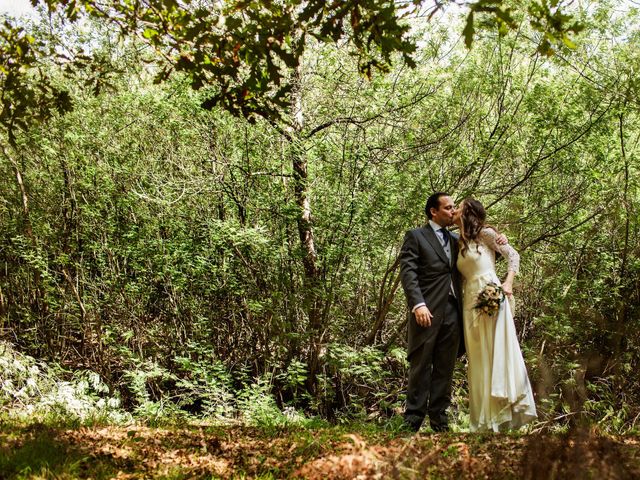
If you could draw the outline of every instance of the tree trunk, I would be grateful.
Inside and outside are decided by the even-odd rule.
[[[22,205],[24,226],[25,234],[35,248],[36,245],[36,241],[34,236],[30,218],[29,204],[29,200],[21,171],[17,162],[7,150],[5,146],[2,146],[2,153],[12,166],[14,172],[21,196],[21,201]]]
[[[296,74],[298,86],[292,94],[293,119],[290,140],[290,148],[293,172],[295,201],[298,208],[297,224],[299,237],[302,249],[302,260],[304,271],[304,287],[305,309],[308,316],[309,328],[308,332],[309,340],[308,372],[307,387],[311,394],[316,394],[316,379],[319,367],[319,357],[323,342],[325,332],[322,311],[322,294],[320,273],[317,262],[317,255],[314,237],[308,173],[308,162],[305,154],[302,134],[304,127],[304,118],[301,94],[299,86],[301,78],[299,67]]]
[[[380,286],[376,311],[374,316],[373,327],[370,332],[364,343],[366,345],[373,345],[379,333],[382,329],[384,322],[393,302],[396,293],[401,283],[400,274],[395,274],[400,262],[398,256],[392,265],[386,271]]]
[[[24,233],[34,250],[37,250],[37,241],[33,231],[30,214],[29,202],[29,198],[20,167],[17,160],[13,156],[6,146],[2,145],[1,150],[3,155],[9,162],[13,168],[21,199],[24,228]],[[33,276],[35,288],[35,294],[32,301],[32,307],[37,313],[36,318],[46,318],[47,314],[47,309],[40,270],[33,268]],[[53,342],[50,331],[45,327],[41,327],[43,331],[43,337],[50,351],[52,350]],[[19,332],[20,328],[19,323],[15,328]]]

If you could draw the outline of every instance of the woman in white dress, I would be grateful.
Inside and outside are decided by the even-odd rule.
[[[470,422],[470,431],[500,431],[517,428],[537,418],[532,390],[517,338],[512,312],[512,290],[513,280],[519,268],[519,254],[509,245],[498,245],[496,241],[497,231],[485,225],[486,212],[481,203],[473,199],[465,199],[454,213],[454,221],[460,228],[459,252],[457,266],[464,278],[463,287],[463,317],[465,346],[468,359],[468,371]],[[501,285],[509,300],[501,303],[497,314],[488,315],[475,308],[479,293],[491,282]],[[508,260],[508,275],[502,284],[495,271],[495,252],[499,252]]]

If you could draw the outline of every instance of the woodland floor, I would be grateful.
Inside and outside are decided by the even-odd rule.
[[[199,426],[161,428],[139,427],[93,427],[73,428],[36,425],[5,425],[0,427],[0,479],[35,479],[161,479],[246,479],[251,478],[362,479],[377,478],[414,479],[423,478],[446,479],[546,479],[621,479],[640,478],[640,436],[609,436],[592,430],[560,434],[541,433],[521,435],[452,433],[411,435],[403,433],[373,432],[342,427],[267,429]]]

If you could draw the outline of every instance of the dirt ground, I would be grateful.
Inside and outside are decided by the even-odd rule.
[[[268,431],[241,427],[190,426],[181,428],[119,427],[101,427],[70,429],[39,425],[0,428],[0,478],[104,479],[195,478],[218,479],[277,478],[332,479],[416,479],[420,478],[465,479],[625,479],[640,478],[640,436],[610,436],[591,430],[557,434],[504,435],[500,434],[407,434],[371,435],[347,432],[335,429],[285,429]]]

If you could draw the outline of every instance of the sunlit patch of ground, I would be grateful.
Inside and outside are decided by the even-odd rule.
[[[194,426],[185,428],[103,427],[72,429],[39,425],[26,426],[4,426],[0,432],[0,478],[102,479],[195,478],[250,478],[365,479],[386,478],[409,479],[427,478],[458,479],[510,478],[527,479],[551,478],[564,479],[617,479],[640,478],[640,438],[633,436],[607,436],[590,430],[563,434],[500,435],[454,434],[391,434],[345,433],[344,428],[262,430],[237,427],[216,427]]]

